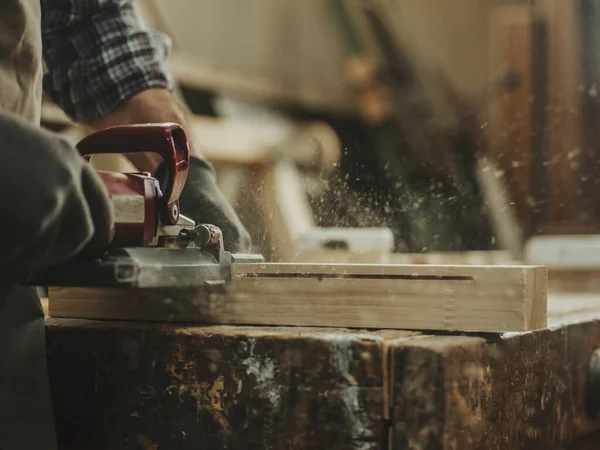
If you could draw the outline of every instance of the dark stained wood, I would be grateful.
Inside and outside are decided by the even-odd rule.
[[[566,446],[563,450],[596,450],[600,448],[600,430],[580,438]]]
[[[585,410],[585,379],[587,363],[594,348],[600,345],[600,331],[597,321],[540,332],[478,337],[438,336],[415,340],[404,340],[392,347],[393,384],[392,427],[393,449],[542,449],[555,449],[598,427],[599,423],[588,420]]]
[[[271,330],[263,328],[221,327],[191,327],[63,320],[48,320],[48,329],[50,373],[56,407],[56,419],[61,449],[223,449],[227,448],[272,449],[316,449],[320,448],[368,450],[379,448],[384,439],[383,339],[379,336],[326,330],[312,332],[300,329]]]

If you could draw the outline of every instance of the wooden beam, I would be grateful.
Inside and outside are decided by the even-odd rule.
[[[53,397],[56,402],[56,419],[58,446],[61,450],[152,449],[275,449],[380,450],[385,431],[383,338],[371,333],[351,333],[341,330],[288,329],[276,330],[253,327],[179,327],[166,324],[140,324],[50,319],[48,323],[49,367]]]
[[[600,344],[600,307],[577,296],[558,297],[549,295],[549,329],[534,332],[468,335],[445,333],[437,335],[391,330],[372,331],[323,328],[222,326],[63,319],[47,319],[50,379],[55,406],[57,431],[60,450],[129,448],[142,440],[159,448],[221,448],[314,450],[437,449],[441,450],[522,449],[543,450],[565,448],[572,439],[589,433],[600,425],[586,414],[585,378],[590,355]],[[579,317],[567,312],[580,311]]]
[[[268,165],[281,158],[289,158],[301,166],[318,169],[324,172],[330,172],[336,168],[339,161],[341,152],[339,140],[334,130],[324,122],[308,122],[285,126],[279,124],[245,123],[241,121],[227,120],[196,115],[189,118],[187,131],[200,152],[214,164]]]
[[[297,251],[297,245],[296,241],[301,234],[314,228],[316,224],[306,191],[304,180],[295,164],[288,160],[284,159],[273,163],[271,167],[256,167],[253,173],[253,189],[255,193],[254,197],[265,232],[259,238],[263,240],[259,243],[266,258],[277,261],[291,261]]]
[[[510,189],[508,193],[509,201],[503,208],[514,209],[522,229],[526,235],[530,232],[533,214],[533,202],[531,177],[533,153],[532,148],[533,92],[532,55],[534,47],[534,23],[533,8],[531,4],[509,4],[501,3],[493,6],[490,17],[490,49],[489,53],[490,73],[496,76],[509,71],[518,77],[517,87],[503,93],[500,98],[490,104],[490,122],[489,131],[492,160],[499,163],[500,167],[491,166],[487,173],[490,177],[502,180]],[[522,246],[522,240],[520,235],[518,246]],[[512,230],[514,225],[507,229]]]
[[[579,19],[580,9],[578,0],[539,0],[534,3],[537,14],[547,27],[547,58],[548,76],[546,90],[547,95],[546,116],[548,151],[548,157],[546,162],[548,182],[547,186],[548,200],[548,225],[552,228],[556,226],[566,226],[573,230],[578,228],[582,211],[580,192],[582,185],[582,177],[580,167],[582,161],[581,110],[581,94],[580,90],[583,85],[583,78],[581,64],[581,43],[580,34],[581,24]]]
[[[207,323],[351,327],[364,328],[421,329],[479,331],[523,331],[543,328],[547,325],[546,304],[547,273],[545,267],[523,266],[440,266],[420,265],[268,264],[236,264],[234,270],[233,281],[230,285],[183,289],[143,290],[135,289],[51,288],[49,294],[49,313],[51,317],[192,322]]]
[[[594,344],[598,344],[597,323],[584,327],[572,327],[497,338],[436,336],[420,340],[400,342],[391,352],[392,370],[397,374],[393,380],[392,450],[408,449],[418,442],[414,448],[460,449],[479,449],[486,448],[507,449],[526,448],[530,449],[563,448],[561,444],[570,442],[576,435],[585,433],[595,425],[586,417],[584,401],[585,369]]]

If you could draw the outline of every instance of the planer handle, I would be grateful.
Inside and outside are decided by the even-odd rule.
[[[160,124],[141,124],[117,126],[95,132],[81,140],[77,145],[78,152],[89,161],[91,156],[95,154],[114,154],[151,152],[160,155],[166,164],[169,176],[163,195],[159,200],[158,205],[159,213],[165,224],[175,225],[179,218],[179,198],[187,179],[189,163],[189,146],[186,133],[182,127],[175,123],[162,123]]]

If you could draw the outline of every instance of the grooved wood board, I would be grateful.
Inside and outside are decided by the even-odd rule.
[[[350,327],[362,328],[421,329],[476,331],[524,331],[545,328],[547,324],[547,273],[545,267],[535,266],[371,265],[349,264],[266,264],[234,264],[234,279],[229,285],[181,289],[157,289],[51,288],[49,292],[49,316],[54,317],[237,324]]]

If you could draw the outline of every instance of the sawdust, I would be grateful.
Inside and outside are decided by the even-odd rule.
[[[276,363],[273,359],[267,356],[255,356],[254,349],[256,344],[256,340],[251,338],[247,340],[248,347],[247,351],[248,357],[240,361],[242,365],[246,370],[246,374],[252,377],[256,385],[256,389],[261,398],[268,400],[274,411],[280,410],[281,404],[281,397],[280,386],[276,379],[277,368]]]
[[[348,431],[352,439],[360,439],[373,437],[372,432],[367,426],[370,422],[365,404],[360,394],[361,391],[359,387],[355,387],[353,386],[340,390],[340,398],[342,402],[344,415],[346,420],[344,422],[350,426]]]

